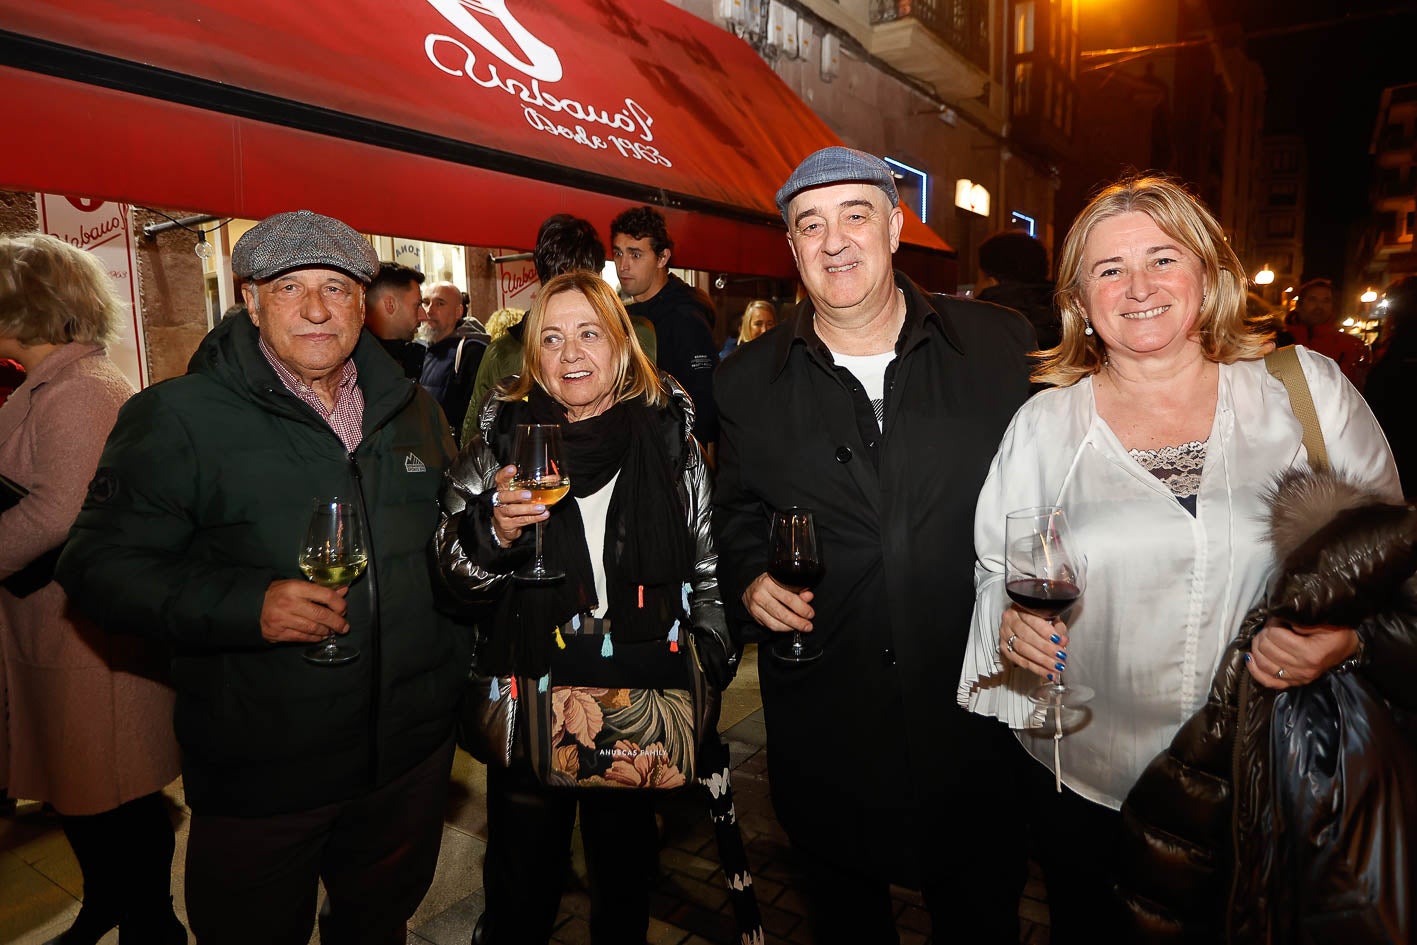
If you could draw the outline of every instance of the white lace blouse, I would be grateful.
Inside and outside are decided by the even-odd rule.
[[[1096,690],[1090,723],[1062,740],[1063,781],[1082,796],[1116,810],[1144,768],[1203,703],[1220,657],[1245,613],[1261,598],[1272,571],[1263,493],[1278,472],[1307,463],[1300,424],[1290,409],[1286,388],[1259,361],[1220,366],[1217,408],[1196,487],[1196,515],[1184,509],[1166,483],[1140,465],[1096,412],[1091,379],[1035,395],[1015,415],[994,460],[976,509],[976,605],[957,698],[962,707],[1006,721],[1039,762],[1052,768],[1051,733],[1027,731],[1033,717],[1026,693],[1041,682],[1036,676],[999,660],[998,629],[1007,600],[1003,588],[1003,526],[1007,511],[1054,504],[1066,508],[1077,543],[1088,559],[1088,587],[1071,615],[1067,678]],[[1388,444],[1365,403],[1332,360],[1299,348],[1333,469],[1398,502],[1402,497]]]

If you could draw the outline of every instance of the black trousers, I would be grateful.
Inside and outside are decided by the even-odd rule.
[[[1123,940],[1121,903],[1112,889],[1116,881],[1117,852],[1124,828],[1120,812],[1085,799],[1065,786],[1059,794],[1051,771],[1030,757],[1026,759],[1027,808],[1034,819],[1031,825],[1031,850],[1044,875],[1050,914],[1050,945],[1086,945]]]
[[[486,908],[484,927],[491,945],[545,945],[551,936],[569,869],[572,833],[578,812],[589,877],[591,902],[590,931],[593,945],[642,945],[647,937],[650,892],[656,880],[658,841],[653,798],[645,791],[606,789],[605,793],[556,791],[543,788],[527,766],[507,768],[488,767],[488,843],[483,873]]]
[[[978,945],[1016,945],[1019,941],[1019,903],[1027,877],[1027,823],[1022,791],[1023,765],[1032,762],[1002,724],[984,730],[980,721],[972,737],[971,760],[962,771],[966,776],[945,793],[950,799],[942,808],[918,811],[914,819],[917,828],[893,839],[901,859],[912,864],[931,921],[933,942]],[[793,846],[803,870],[810,924],[817,945],[899,945],[888,878]]]
[[[156,792],[124,803],[112,810],[92,815],[61,815],[61,825],[79,863],[84,883],[83,911],[86,923],[105,928],[115,924],[131,927],[153,926],[162,921],[172,922],[171,873],[175,844],[173,826],[162,794]]]
[[[407,923],[428,889],[437,865],[453,750],[452,739],[413,769],[383,787],[356,798],[300,812],[255,818],[193,814],[186,863],[186,900],[190,924],[199,945],[306,945],[314,922],[318,879],[325,883],[329,909],[321,918],[321,941],[327,945],[404,945]]]

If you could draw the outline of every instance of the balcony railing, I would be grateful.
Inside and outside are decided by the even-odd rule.
[[[909,17],[915,19],[944,43],[955,50],[967,60],[987,72],[989,67],[989,0],[872,0],[871,23],[875,25]]]

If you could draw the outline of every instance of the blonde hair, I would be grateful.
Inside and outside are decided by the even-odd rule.
[[[95,256],[53,236],[33,233],[0,239],[0,335],[13,337],[23,345],[81,343],[109,346],[116,340],[128,307],[118,298],[110,276]]]
[[[521,374],[505,389],[499,388],[498,399],[505,401],[520,400],[527,396],[534,385],[546,390],[546,381],[541,364],[539,341],[548,302],[556,296],[568,292],[579,292],[589,303],[606,330],[606,338],[610,342],[615,373],[613,387],[616,403],[643,397],[651,405],[661,405],[666,398],[656,369],[639,345],[629,316],[615,291],[595,273],[578,270],[560,274],[541,286],[531,310],[526,317],[523,338],[523,365]]]
[[[1058,259],[1056,298],[1062,321],[1062,340],[1058,346],[1043,351],[1032,379],[1037,382],[1066,387],[1101,370],[1107,353],[1099,335],[1086,335],[1087,319],[1083,298],[1084,254],[1093,230],[1103,221],[1132,212],[1145,212],[1163,233],[1201,261],[1203,296],[1199,314],[1193,327],[1207,360],[1223,363],[1262,358],[1271,337],[1267,324],[1252,318],[1246,310],[1247,276],[1221,227],[1206,207],[1180,184],[1163,176],[1128,176],[1106,187],[1092,199],[1070,227]]]
[[[489,342],[494,341],[506,334],[510,327],[521,322],[525,315],[525,310],[516,308],[506,307],[494,311],[487,319],[484,326],[489,336]]]
[[[770,301],[763,300],[754,300],[747,304],[742,316],[738,338],[738,342],[742,344],[752,340],[750,334],[753,310],[759,308],[767,310],[776,323],[777,311]]]

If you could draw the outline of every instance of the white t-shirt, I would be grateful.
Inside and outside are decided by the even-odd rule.
[[[594,493],[576,499],[581,517],[593,574],[595,595],[598,603],[591,616],[602,619],[608,610],[608,595],[604,559],[604,546],[608,507],[619,474],[618,470],[607,483]]]
[[[888,367],[896,356],[894,350],[875,355],[857,356],[847,355],[832,351],[832,356],[836,365],[850,371],[862,385],[873,407],[879,428],[883,429],[884,417],[884,395],[885,375]]]

